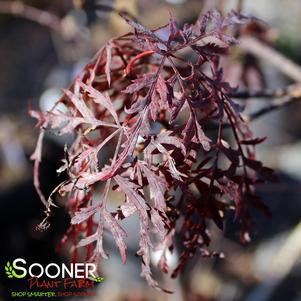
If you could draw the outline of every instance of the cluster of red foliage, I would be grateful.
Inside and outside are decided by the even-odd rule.
[[[158,287],[158,283],[153,279],[150,264],[150,253],[151,249],[162,250],[162,256],[159,265],[164,272],[168,272],[165,254],[167,249],[173,250],[173,237],[179,234],[183,249],[178,265],[172,273],[173,277],[177,275],[187,259],[193,256],[198,249],[203,256],[219,256],[208,250],[210,239],[208,224],[212,221],[223,230],[224,211],[234,209],[236,218],[241,224],[241,242],[249,240],[249,232],[253,225],[250,210],[255,207],[268,214],[268,209],[255,193],[254,184],[268,180],[272,172],[255,159],[255,145],[264,140],[254,138],[240,114],[243,109],[229,97],[235,91],[223,78],[223,72],[219,62],[220,56],[226,54],[230,44],[236,43],[236,39],[226,33],[226,28],[243,23],[251,17],[231,11],[223,20],[217,11],[210,11],[198,19],[196,24],[179,27],[172,17],[167,25],[152,31],[123,15],[124,20],[133,27],[134,32],[109,41],[84,68],[57,103],[64,105],[67,109],[64,113],[55,108],[48,112],[30,111],[31,115],[38,119],[41,131],[36,150],[32,157],[35,161],[35,186],[47,208],[45,220],[39,225],[41,229],[48,227],[48,218],[54,205],[51,197],[54,192],[69,196],[66,206],[72,218],[70,227],[62,243],[69,239],[78,247],[86,247],[87,259],[97,261],[108,256],[103,248],[103,232],[105,226],[111,233],[125,263],[126,257],[125,231],[118,222],[135,214],[139,215],[140,229],[137,233],[140,237],[138,254],[142,263],[142,275],[152,287]],[[71,146],[65,148],[65,159],[59,172],[67,172],[69,178],[58,186],[46,201],[39,188],[38,168],[41,157],[41,145],[44,133],[49,128],[57,130],[59,135],[72,134],[76,136]],[[116,212],[109,212],[107,207],[109,189],[116,189],[125,195],[124,202]],[[93,195],[93,188],[103,182],[103,192],[98,200]],[[99,158],[108,150],[114,149],[106,163],[101,166]],[[231,143],[226,141],[225,128],[232,133]],[[208,138],[208,127],[214,130]]]

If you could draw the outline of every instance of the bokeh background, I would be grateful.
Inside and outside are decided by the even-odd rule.
[[[0,258],[1,270],[7,260],[22,257],[33,263],[66,262],[69,257],[68,248],[56,253],[56,247],[68,225],[70,219],[62,207],[55,211],[51,229],[42,233],[35,231],[35,227],[43,217],[43,208],[32,185],[32,163],[29,158],[34,149],[38,132],[27,112],[29,108],[48,110],[61,94],[61,89],[67,86],[80,69],[105,42],[112,37],[126,32],[130,29],[112,8],[130,13],[150,28],[165,24],[170,11],[180,24],[195,21],[200,13],[213,8],[226,12],[232,8],[255,15],[266,22],[262,28],[255,30],[254,34],[265,43],[296,63],[301,65],[301,2],[294,0],[246,0],[242,1],[214,0],[117,0],[113,1],[89,0],[30,0],[22,2],[0,0]],[[250,245],[244,246],[239,243],[237,224],[233,224],[231,215],[227,218],[225,234],[213,228],[213,243],[212,248],[224,252],[225,259],[209,259],[193,258],[178,279],[172,280],[165,276],[157,275],[163,285],[174,290],[174,295],[168,295],[149,289],[139,275],[140,265],[131,248],[127,265],[123,266],[113,243],[109,241],[105,246],[111,254],[110,260],[102,263],[101,270],[106,282],[98,285],[95,291],[97,296],[86,300],[116,300],[139,301],[150,300],[197,301],[264,301],[301,300],[301,271],[300,267],[301,243],[301,142],[301,106],[297,102],[257,119],[251,126],[255,136],[268,136],[266,142],[259,147],[258,156],[269,166],[275,169],[278,176],[278,182],[259,187],[259,191],[271,209],[274,218],[268,220],[255,212],[257,227]],[[231,59],[236,61],[229,67],[225,66],[226,74],[233,85],[240,85],[255,89],[284,87],[293,82],[267,61],[255,58],[246,52]],[[41,168],[41,180],[44,193],[48,195],[62,179],[57,177],[56,172],[63,154],[64,140],[49,133],[46,139]],[[10,300],[9,291],[27,289],[26,283],[16,282],[5,278],[1,271],[0,284],[0,300]],[[266,99],[248,99],[247,110],[254,110],[266,105]],[[171,265],[175,261],[177,254],[170,257]],[[128,225],[135,231],[136,224]]]

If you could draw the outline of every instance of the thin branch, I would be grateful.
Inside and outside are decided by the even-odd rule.
[[[43,26],[45,26],[58,33],[62,35],[62,27],[60,18],[53,14],[43,10],[27,5],[20,1],[0,1],[0,13],[5,14],[10,14],[18,16],[38,23]]]
[[[246,122],[250,122],[266,114],[278,109],[286,106],[298,100],[301,100],[301,84],[295,84],[287,87],[283,89],[270,90],[266,90],[252,93],[252,92],[247,91],[243,93],[241,92],[236,94],[242,96],[237,98],[261,97],[270,97],[277,98],[270,102],[267,106],[245,116],[243,116]]]
[[[21,1],[0,1],[0,14],[8,14],[23,18],[37,23],[42,26],[46,27],[50,30],[60,35],[63,39],[70,40],[81,43],[82,42],[89,42],[88,38],[85,33],[81,31],[77,24],[75,23],[71,33],[66,30],[66,26],[64,24],[64,18],[61,18],[50,12],[25,4]]]
[[[295,97],[288,96],[281,98],[279,100],[279,98],[273,101],[267,106],[249,114],[241,114],[241,115],[245,122],[249,123],[269,113],[281,108],[289,105],[295,102],[296,101],[301,100],[301,97]],[[214,130],[214,131],[218,130],[218,124],[214,123],[208,127],[208,130]],[[227,129],[231,128],[231,124],[227,122],[223,123],[223,129]]]
[[[283,88],[271,89],[266,89],[257,91],[253,91],[249,90],[239,91],[229,94],[230,97],[235,98],[241,99],[256,98],[277,98],[285,96],[290,96],[296,98],[296,97],[300,97],[301,93],[301,85],[299,84],[293,84]]]
[[[243,8],[243,0],[237,0],[237,3],[236,8],[237,12],[241,12]]]
[[[247,122],[251,122],[263,116],[264,115],[281,108],[289,105],[297,101],[301,100],[301,84],[294,84],[282,89],[276,89],[274,90],[270,89],[259,91],[251,92],[253,91],[246,91],[236,92],[228,96],[235,98],[245,99],[253,97],[256,98],[256,97],[261,98],[259,97],[277,98],[272,100],[271,100],[267,106],[249,114],[242,114],[243,119]],[[230,128],[230,123],[224,123],[223,126],[226,129]],[[215,130],[218,128],[216,124],[209,128]]]
[[[288,96],[280,99],[277,99],[273,101],[267,106],[256,111],[246,116],[243,116],[244,120],[248,122],[254,121],[256,119],[266,114],[276,110],[280,108],[284,107],[294,102],[295,101],[300,100],[300,96],[299,98],[295,97]]]
[[[241,37],[239,41],[240,41],[240,48],[244,49],[245,51],[254,55],[273,65],[279,70],[285,74],[293,80],[297,82],[301,82],[301,67],[275,50],[268,46],[264,44],[260,41],[252,37]]]

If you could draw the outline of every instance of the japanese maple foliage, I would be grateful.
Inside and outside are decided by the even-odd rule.
[[[223,71],[219,64],[219,56],[227,54],[230,44],[236,43],[235,38],[225,32],[228,27],[245,22],[249,17],[232,11],[223,20],[217,11],[210,11],[198,19],[196,24],[179,27],[172,17],[168,24],[152,31],[123,15],[124,20],[133,27],[134,32],[109,41],[84,68],[50,112],[29,111],[31,115],[37,119],[41,130],[36,149],[31,159],[35,160],[34,181],[37,190],[46,207],[46,217],[38,227],[42,230],[49,226],[48,219],[55,205],[52,197],[55,192],[67,196],[66,206],[72,218],[70,228],[63,239],[62,244],[69,240],[76,246],[73,250],[73,259],[76,258],[77,247],[85,247],[88,261],[97,261],[108,257],[103,239],[104,229],[108,229],[115,241],[120,252],[122,261],[126,261],[125,231],[119,222],[135,214],[139,217],[140,227],[137,231],[140,241],[137,255],[141,257],[142,275],[152,287],[158,287],[158,283],[153,279],[150,264],[151,250],[162,250],[162,256],[159,262],[159,268],[167,273],[166,250],[173,250],[175,234],[179,236],[181,254],[178,265],[172,272],[173,277],[177,275],[187,260],[198,251],[204,256],[218,256],[218,253],[209,251],[210,236],[208,226],[212,220],[222,231],[225,210],[235,210],[235,217],[241,224],[241,242],[249,241],[249,232],[253,225],[250,212],[253,206],[269,214],[267,207],[255,193],[254,184],[271,178],[271,171],[255,159],[255,145],[263,141],[254,137],[240,114],[243,109],[229,97],[236,91],[223,79]],[[65,148],[65,158],[59,172],[67,172],[68,179],[60,184],[46,201],[39,187],[38,172],[44,133],[47,129],[57,130],[58,135],[74,134],[73,144]],[[108,194],[111,189],[116,189],[124,195],[124,202],[115,213],[107,210]],[[97,198],[93,190],[99,183],[102,190]],[[103,164],[101,158],[106,157],[109,150],[109,159]],[[58,109],[58,104],[66,106],[64,112]]]

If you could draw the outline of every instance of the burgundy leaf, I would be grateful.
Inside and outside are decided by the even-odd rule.
[[[84,208],[81,208],[80,211],[76,212],[74,216],[73,218],[72,216],[71,223],[73,224],[77,224],[82,223],[82,222],[87,220],[90,217],[96,213],[99,208],[99,205],[95,205],[97,206],[92,206]]]
[[[97,103],[101,105],[109,111],[113,117],[117,125],[118,123],[119,125],[119,119],[118,117],[115,109],[114,106],[109,97],[104,96],[101,92],[95,89],[91,86],[85,85],[84,83],[80,82],[79,81],[79,85],[86,91],[87,91],[94,100]]]
[[[155,41],[163,43],[165,42],[160,39],[160,38],[151,31],[146,28],[142,25],[135,21],[129,18],[126,14],[122,13],[120,13],[121,17],[131,26],[136,30],[137,30],[137,32],[142,34],[147,37],[151,38]]]
[[[210,144],[211,140],[206,136],[200,124],[199,124],[197,120],[195,123],[196,129],[197,137],[199,141],[202,145],[205,151],[209,151],[210,149]]]
[[[72,261],[78,261],[78,247],[85,247],[86,261],[97,262],[102,258],[108,258],[103,246],[105,228],[115,242],[121,255],[122,262],[126,261],[126,233],[120,223],[132,217],[138,218],[139,226],[133,230],[139,238],[139,249],[137,253],[141,260],[141,274],[152,287],[161,289],[157,281],[153,278],[151,262],[151,251],[160,251],[161,257],[159,265],[164,272],[168,271],[166,253],[176,248],[181,251],[178,264],[170,276],[175,277],[183,268],[188,260],[197,254],[206,257],[218,257],[222,255],[209,249],[212,221],[222,230],[227,210],[235,210],[236,221],[241,225],[240,236],[241,242],[248,242],[254,229],[253,208],[269,215],[268,208],[256,193],[256,184],[275,179],[273,172],[256,159],[256,146],[265,139],[255,138],[241,114],[244,107],[232,100],[236,90],[227,82],[222,68],[232,64],[241,64],[234,55],[228,62],[226,56],[231,50],[230,45],[238,41],[231,33],[245,34],[227,27],[243,23],[253,17],[232,11],[224,19],[216,9],[200,17],[196,24],[186,24],[180,27],[171,15],[168,24],[152,30],[122,14],[126,21],[135,31],[110,40],[82,70],[49,112],[39,112],[29,109],[29,114],[38,121],[40,132],[36,148],[31,158],[34,162],[34,185],[45,206],[45,217],[37,228],[44,230],[48,229],[53,211],[55,193],[60,195],[71,217],[71,225],[59,245],[71,245]],[[58,161],[62,163],[57,172],[63,172],[67,179],[53,189],[49,197],[45,198],[41,190],[39,180],[39,167],[42,157],[42,144],[44,133],[49,130],[56,135],[69,134],[64,151]],[[116,189],[122,196],[122,201],[114,212],[109,211],[112,194],[109,192]],[[178,244],[174,245],[173,238],[176,234]]]
[[[251,20],[260,20],[255,17],[249,14],[245,14],[237,12],[233,10],[230,10],[232,11],[228,13],[223,21],[222,26],[225,27],[226,27],[237,24],[243,24]]]
[[[166,204],[164,194],[167,189],[168,189],[168,184],[162,176],[158,175],[153,171],[151,170],[141,162],[141,163],[138,161],[139,166],[142,170],[146,177],[149,184],[150,192],[150,197],[154,200],[155,204],[155,208],[156,208],[161,211],[164,212],[166,208]]]
[[[145,74],[140,77],[134,80],[132,84],[128,85],[126,89],[121,92],[132,94],[142,89],[151,85],[155,80],[155,74]]]
[[[126,250],[127,248],[123,238],[128,236],[124,230],[113,217],[110,213],[104,210],[103,215],[106,222],[110,231],[111,231],[112,235],[119,250],[123,264],[124,263],[126,262]]]
[[[109,86],[111,85],[111,72],[110,68],[112,59],[112,47],[113,47],[112,43],[110,43],[106,45],[106,60],[105,71],[107,79]]]
[[[145,219],[147,219],[147,214],[146,212],[148,208],[142,196],[137,190],[138,186],[127,179],[118,175],[114,177],[115,180],[119,186],[121,191],[123,191],[128,198],[128,201],[133,204],[134,204],[138,211],[141,216]]]
[[[95,242],[96,241],[98,240],[98,234],[97,232],[93,234],[92,235],[82,239],[82,241],[81,239],[77,245],[77,247],[83,247]]]

